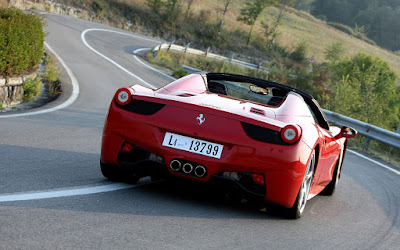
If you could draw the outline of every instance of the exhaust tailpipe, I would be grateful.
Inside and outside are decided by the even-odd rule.
[[[193,170],[193,165],[189,163],[186,163],[184,164],[182,169],[185,174],[190,174]]]
[[[206,174],[206,168],[204,166],[200,165],[199,165],[195,168],[194,172],[196,176],[200,178],[205,176]]]
[[[170,169],[174,171],[174,172],[178,172],[181,169],[182,165],[180,161],[176,160],[172,160],[170,163]]]

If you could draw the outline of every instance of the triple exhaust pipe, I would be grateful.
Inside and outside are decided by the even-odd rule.
[[[180,160],[175,159],[171,161],[169,166],[171,170],[175,172],[179,172],[183,173],[187,175],[193,175],[199,178],[201,178],[205,176],[207,172],[206,168],[203,166],[202,165],[191,162],[184,162]]]

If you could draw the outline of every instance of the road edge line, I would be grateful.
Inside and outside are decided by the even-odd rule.
[[[71,80],[72,88],[72,92],[70,96],[66,101],[55,107],[50,108],[37,111],[20,113],[16,114],[2,115],[0,115],[0,119],[3,118],[10,118],[19,117],[30,116],[34,115],[43,114],[56,111],[67,107],[73,103],[75,102],[79,95],[79,84],[76,78],[69,67],[67,65],[63,59],[53,50],[47,42],[44,42],[44,44],[49,50],[58,60],[64,68]]]

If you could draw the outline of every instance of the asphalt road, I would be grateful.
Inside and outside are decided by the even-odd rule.
[[[318,196],[309,201],[303,217],[298,220],[288,220],[281,217],[278,212],[267,207],[267,213],[250,204],[233,203],[224,200],[220,194],[209,187],[162,181],[153,183],[148,179],[141,180],[137,185],[124,185],[107,181],[100,173],[99,160],[102,128],[110,101],[117,88],[137,83],[158,87],[168,83],[171,79],[144,66],[133,57],[132,51],[156,45],[158,41],[98,24],[64,16],[47,15],[46,42],[62,59],[79,85],[79,96],[70,106],[59,109],[77,87],[65,84],[63,95],[56,101],[34,111],[56,110],[52,112],[16,117],[0,117],[0,249],[53,249],[57,248],[80,249],[306,249],[400,249],[400,175],[350,152],[346,155],[343,172],[337,191],[332,197]],[[63,79],[65,83],[71,82],[70,75],[64,74]]]

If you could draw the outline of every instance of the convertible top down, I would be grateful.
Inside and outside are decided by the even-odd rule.
[[[231,182],[240,187],[244,194],[286,207],[287,215],[292,218],[299,218],[303,213],[307,200],[322,192],[328,195],[333,194],[339,178],[347,144],[347,138],[355,137],[357,133],[354,129],[345,126],[341,128],[330,126],[315,99],[307,93],[294,88],[273,82],[239,75],[216,73],[200,73],[186,76],[156,90],[137,85],[119,89],[112,100],[104,127],[100,162],[103,175],[111,180],[122,180],[128,177],[133,181],[145,176],[157,176],[165,174],[200,182],[207,182],[213,180],[223,180]]]

